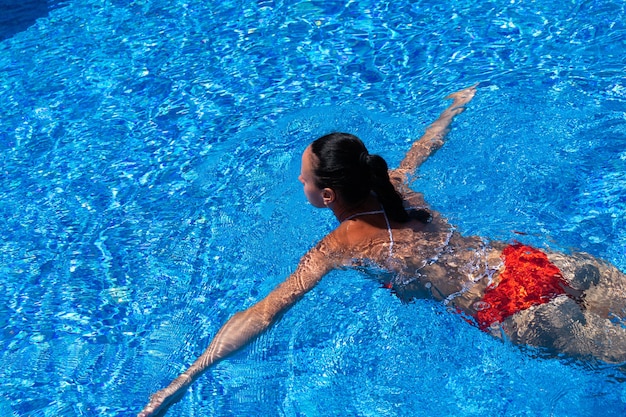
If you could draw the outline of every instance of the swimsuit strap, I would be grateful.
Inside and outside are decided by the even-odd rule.
[[[383,207],[381,210],[377,210],[365,212],[356,213],[344,219],[343,221],[350,220],[357,217],[367,215],[379,214],[383,214],[385,219],[390,240],[389,251],[390,258],[393,254],[393,248],[394,244],[393,235],[389,219]]]
[[[384,210],[376,210],[374,211],[362,212],[356,213],[350,216],[346,217],[343,221],[351,220],[352,219],[360,216],[378,214],[383,214],[385,213]]]
[[[389,235],[390,242],[389,249],[389,257],[391,258],[393,254],[393,249],[394,243],[392,231],[390,223],[388,217],[384,209],[382,211],[386,222]]]

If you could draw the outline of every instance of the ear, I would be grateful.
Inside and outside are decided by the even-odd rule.
[[[322,197],[324,205],[327,206],[332,203],[336,201],[336,193],[333,189],[329,188],[324,188],[322,191]]]

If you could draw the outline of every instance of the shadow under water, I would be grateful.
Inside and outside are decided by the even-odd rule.
[[[35,23],[37,19],[48,16],[50,11],[65,5],[65,3],[58,0],[0,0],[0,41],[7,39],[27,29]]]

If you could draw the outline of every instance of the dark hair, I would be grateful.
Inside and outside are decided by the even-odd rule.
[[[389,217],[396,221],[405,222],[411,217],[404,208],[402,198],[390,181],[388,173],[388,166],[385,160],[379,155],[370,155],[362,141],[354,135],[345,133],[334,133],[320,137],[311,144],[311,150],[318,160],[317,166],[313,167],[316,180],[316,186],[320,188],[331,188],[339,192],[348,204],[356,204],[366,199],[371,192],[375,193]],[[419,218],[425,216],[415,216],[422,221],[427,221],[431,213],[427,213],[426,219]]]

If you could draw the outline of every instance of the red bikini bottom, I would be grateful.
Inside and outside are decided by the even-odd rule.
[[[565,293],[568,285],[565,281],[559,268],[550,262],[546,254],[529,246],[517,243],[507,246],[502,252],[505,268],[500,274],[498,283],[487,287],[483,299],[473,305],[478,310],[474,316],[478,325],[483,330],[487,330],[493,323],[500,323],[507,318],[520,311],[549,302],[558,295]]]

